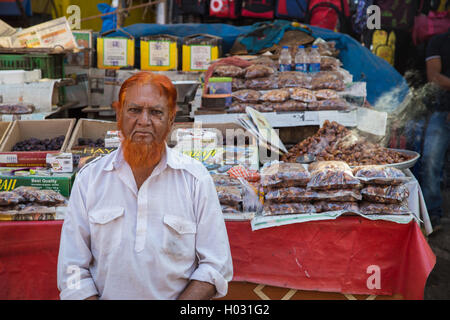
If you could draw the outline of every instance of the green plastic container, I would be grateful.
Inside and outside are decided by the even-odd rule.
[[[51,79],[64,78],[64,54],[44,54],[34,53],[32,54],[0,54],[0,70],[18,70],[20,69],[28,71],[35,69],[41,69],[42,73],[42,78],[49,78]]]

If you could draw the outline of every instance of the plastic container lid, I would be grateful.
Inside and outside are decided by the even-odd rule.
[[[318,46],[316,45],[312,45],[312,48],[318,48]]]
[[[304,45],[299,45],[298,48],[305,48]]]
[[[290,46],[284,46],[281,48],[286,49],[290,48],[288,47]]]
[[[209,82],[216,82],[214,83],[221,82],[232,82],[232,77],[210,77],[209,80]]]

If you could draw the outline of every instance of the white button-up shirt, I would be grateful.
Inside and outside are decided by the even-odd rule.
[[[71,192],[68,209],[62,229],[58,263],[58,285],[61,299],[84,299],[97,294],[100,299],[176,299],[192,279],[214,284],[217,291],[216,298],[227,294],[228,283],[232,278],[232,262],[227,233],[218,198],[212,178],[201,163],[166,147],[166,151],[151,175],[138,190],[130,167],[123,157],[121,148],[106,156],[87,164],[78,174]]]

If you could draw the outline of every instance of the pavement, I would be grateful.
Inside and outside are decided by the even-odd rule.
[[[428,242],[432,250],[436,256],[436,264],[429,276],[426,285],[424,293],[424,300],[450,300],[450,188],[443,191],[443,198],[444,202],[443,204],[444,214],[442,220],[442,228],[428,236]]]

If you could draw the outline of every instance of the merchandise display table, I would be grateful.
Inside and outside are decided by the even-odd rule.
[[[271,295],[273,299],[301,297],[300,290],[306,290],[319,298],[319,293],[327,293],[322,298],[329,299],[343,296],[330,293],[343,293],[348,295],[390,296],[408,299],[422,299],[427,277],[433,268],[436,260],[417,223],[401,224],[384,221],[372,221],[358,217],[341,217],[335,220],[309,222],[251,231],[250,221],[226,221],[233,261],[234,275],[227,298],[234,299],[251,299],[257,297],[264,298],[268,296],[267,290],[279,292],[280,297]],[[49,221],[0,222],[0,299],[58,299],[59,295],[56,284],[56,274],[60,235],[63,221]],[[245,285],[241,282],[251,283],[247,290],[237,291],[233,289]],[[256,296],[251,297],[245,292],[250,292]],[[281,289],[287,292],[281,294]]]

